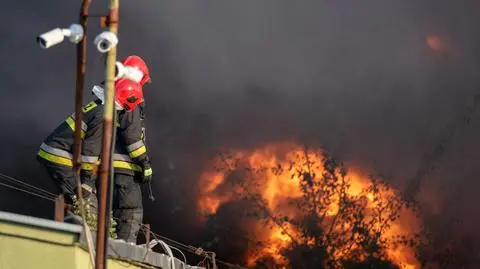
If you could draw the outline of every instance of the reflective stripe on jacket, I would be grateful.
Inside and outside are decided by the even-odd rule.
[[[143,115],[142,106],[140,106],[133,111],[128,113],[123,112],[119,112],[119,123],[120,127],[117,130],[115,150],[113,165],[116,172],[131,174],[143,171],[143,163],[148,160],[147,148],[144,141],[145,136],[144,132]]]
[[[82,122],[82,127],[81,134],[83,145],[81,155],[81,161],[82,169],[87,170],[93,170],[99,162],[100,155],[103,123],[103,107],[100,100],[96,100],[88,103],[82,109],[84,113],[84,118]],[[73,156],[72,156],[74,144],[75,118],[75,114],[72,114],[53,131],[42,143],[37,155],[42,158],[52,163],[68,167],[73,167]]]

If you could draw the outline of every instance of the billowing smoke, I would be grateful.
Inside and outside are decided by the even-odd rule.
[[[156,202],[145,201],[147,219],[157,231],[195,244],[195,198],[190,194],[205,161],[221,147],[254,147],[269,141],[296,139],[314,146],[323,146],[339,157],[386,176],[400,187],[415,173],[423,156],[432,150],[439,134],[451,120],[471,102],[480,80],[477,74],[480,66],[478,16],[479,3],[472,1],[372,1],[310,1],[299,3],[288,1],[185,2],[173,1],[121,1],[119,57],[134,53],[146,58],[151,67],[153,84],[146,87],[147,137],[154,163]],[[52,27],[65,26],[76,21],[79,5],[63,1],[33,2],[28,5],[10,0],[0,11],[2,22],[0,52],[3,60],[1,86],[6,98],[0,121],[3,127],[1,171],[52,191],[54,187],[35,160],[35,153],[43,138],[73,110],[75,78],[75,48],[66,42],[52,49],[42,50],[35,43],[35,35]],[[454,227],[469,237],[479,236],[473,230],[480,222],[474,202],[479,163],[477,138],[480,131],[479,119],[474,117],[470,125],[459,133],[434,171],[424,181],[421,198],[434,223],[459,218],[462,222]],[[36,199],[22,198],[18,193],[1,188],[1,209],[50,217],[52,207],[47,201],[39,212]],[[94,19],[90,21],[87,90],[104,76],[103,61],[91,42],[100,29]],[[106,13],[106,3],[93,1],[91,13]],[[427,37],[437,35],[440,46],[432,46]]]

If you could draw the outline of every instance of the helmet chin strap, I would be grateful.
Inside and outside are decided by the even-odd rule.
[[[104,98],[105,100],[104,93],[104,89],[101,87],[97,85],[94,85],[94,87],[92,89],[93,94],[102,101],[102,105],[103,104],[105,103]],[[117,103],[117,101],[115,101],[115,104],[116,110],[124,110],[122,106]]]

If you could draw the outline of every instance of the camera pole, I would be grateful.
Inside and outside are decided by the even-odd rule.
[[[114,87],[116,56],[117,47],[115,46],[107,52],[105,82],[105,96],[104,119],[102,143],[101,158],[101,164],[99,174],[99,196],[98,217],[96,243],[96,258],[95,269],[105,269],[107,256],[106,250],[107,240],[107,223],[109,219],[107,215],[111,214],[108,209],[108,193],[109,183],[110,165],[112,161],[112,153],[111,155],[113,133],[115,130],[113,126],[114,106],[114,100],[115,96]],[[118,30],[118,16],[119,0],[109,0],[109,13],[107,19],[110,32],[117,34]]]
[[[79,17],[79,23],[83,28],[84,33],[82,39],[77,45],[77,56],[76,79],[75,106],[75,120],[74,141],[73,164],[73,171],[75,176],[77,195],[80,206],[80,210],[87,239],[87,245],[92,267],[94,263],[94,258],[92,253],[93,249],[93,245],[85,217],[85,207],[82,195],[80,177],[81,162],[80,157],[82,149],[81,150],[82,144],[81,135],[83,116],[82,105],[83,107],[83,98],[84,80],[86,71],[87,41],[86,37],[87,29],[88,10],[90,6],[91,0],[83,0],[81,6]]]

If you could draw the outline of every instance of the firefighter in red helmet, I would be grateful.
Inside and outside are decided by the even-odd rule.
[[[142,87],[147,83],[151,83],[151,77],[150,79],[149,69],[146,64],[144,60],[140,57],[135,55],[130,55],[132,56],[128,56],[123,62],[123,65],[126,66],[132,67],[137,69],[143,73],[143,75],[140,81],[139,82]]]
[[[135,116],[135,126],[139,125],[141,127],[134,127],[137,132],[137,140],[127,143],[122,139],[121,128],[117,132],[117,140],[115,146],[115,152],[113,157],[114,175],[113,205],[112,206],[113,214],[116,219],[117,224],[116,231],[118,239],[122,239],[127,242],[136,243],[139,230],[143,220],[143,207],[141,185],[151,183],[152,171],[145,140],[144,109],[144,101],[132,112]],[[143,59],[135,55],[127,56],[122,62],[117,62],[117,66],[116,79],[125,78],[137,82],[142,86],[151,82],[148,67]],[[140,158],[144,159],[143,166],[137,165],[134,160]]]
[[[45,166],[46,170],[57,186],[61,195],[62,193],[68,203],[74,203],[76,199],[76,184],[73,171],[73,155],[74,140],[75,114],[73,113],[52,132],[42,143],[38,152],[37,157],[38,161]],[[82,124],[81,136],[83,145],[81,155],[81,171],[80,176],[82,191],[86,200],[93,206],[94,211],[96,207],[95,185],[96,173],[100,159],[103,128],[103,92],[102,97],[94,101],[90,102],[83,107],[84,117]],[[116,97],[115,103],[118,110],[128,111],[128,117],[133,119],[136,107],[143,102],[143,92],[139,83],[124,79],[114,82]],[[130,126],[123,132],[122,139],[128,143],[133,140],[132,135],[142,131],[139,124],[134,131],[135,126]],[[122,122],[121,128],[125,128],[129,123]],[[143,160],[136,160],[140,165]]]

